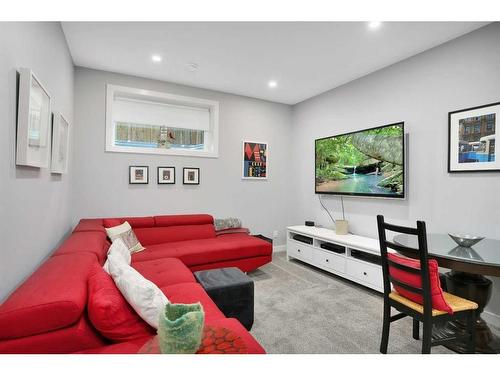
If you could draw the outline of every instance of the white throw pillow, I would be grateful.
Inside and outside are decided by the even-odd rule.
[[[109,274],[109,257],[115,257],[117,261],[122,261],[128,265],[130,265],[131,261],[131,254],[124,242],[121,238],[116,238],[113,242],[110,247],[107,254],[107,259],[103,267],[105,271]]]
[[[145,249],[138,240],[133,230],[129,223],[126,220],[124,223],[114,227],[106,228],[106,233],[113,243],[116,239],[121,238],[129,249],[130,253],[133,253],[141,251]]]
[[[162,291],[152,282],[146,279],[133,268],[125,263],[117,256],[108,257],[110,273],[117,287],[127,301],[141,318],[154,328],[158,329],[160,315],[169,301]]]

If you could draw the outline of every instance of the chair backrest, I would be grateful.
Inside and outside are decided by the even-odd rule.
[[[425,222],[421,221],[417,221],[417,228],[406,227],[385,223],[383,215],[378,215],[377,218],[381,256],[384,284],[384,296],[387,297],[391,291],[391,282],[396,286],[414,294],[422,296],[424,311],[424,315],[432,315],[431,285],[430,284],[428,254],[426,229]],[[418,248],[401,245],[387,240],[386,231],[390,231],[396,233],[417,236],[418,242]],[[406,273],[414,274],[420,274],[421,282],[421,288],[416,287],[408,284],[402,280],[394,278],[389,271],[389,267],[397,269]],[[421,260],[419,269],[393,261],[387,257],[388,249],[392,249],[403,255]]]

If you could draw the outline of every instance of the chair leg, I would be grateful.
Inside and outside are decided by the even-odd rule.
[[[468,314],[467,321],[467,329],[469,336],[470,334],[469,339],[467,343],[467,353],[471,354],[475,353],[475,339],[476,337],[475,310],[470,310],[470,313]]]
[[[422,354],[430,354],[431,350],[431,346],[432,328],[432,322],[426,322],[424,319],[423,325],[423,329],[422,350]]]
[[[416,318],[413,318],[413,337],[415,340],[419,340],[419,331],[420,327],[419,322]]]
[[[387,353],[389,334],[390,322],[390,305],[388,301],[384,299],[384,310],[382,335],[380,347],[380,351],[383,355]]]

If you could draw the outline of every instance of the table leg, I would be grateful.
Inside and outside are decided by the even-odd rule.
[[[446,274],[446,288],[449,293],[474,301],[480,306],[476,311],[477,320],[476,321],[476,352],[481,353],[500,353],[500,339],[494,335],[484,320],[480,316],[490,299],[492,292],[492,281],[481,275],[467,273],[463,272],[451,271]],[[466,330],[466,322],[461,320],[455,320],[433,330],[433,336],[438,337],[459,334],[465,334]],[[448,348],[459,353],[466,353],[466,342],[455,342],[444,345]]]

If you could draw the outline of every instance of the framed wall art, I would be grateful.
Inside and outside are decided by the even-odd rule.
[[[498,121],[500,113],[500,102],[480,106],[451,112],[448,117],[449,121],[448,160],[448,172],[452,173],[457,172],[473,172],[500,171],[500,163],[499,159],[496,155],[496,122]]]
[[[49,168],[51,141],[51,98],[48,92],[30,69],[25,68],[21,68],[19,72],[19,81],[18,104],[16,158],[16,165],[44,168]]]
[[[147,166],[130,166],[129,169],[129,184],[148,184],[149,182],[149,167]]]
[[[69,146],[69,123],[65,117],[59,112],[54,112],[53,115],[52,140],[51,172],[59,174],[67,173]]]
[[[183,184],[188,185],[199,185],[200,183],[200,169],[198,168],[185,167],[184,169],[183,167]]]
[[[248,141],[243,141],[242,154],[242,179],[266,180],[268,176],[269,163],[268,156],[268,144],[264,142]]]
[[[175,167],[164,167],[160,166],[158,167],[157,168],[157,183],[160,184],[175,184]]]

